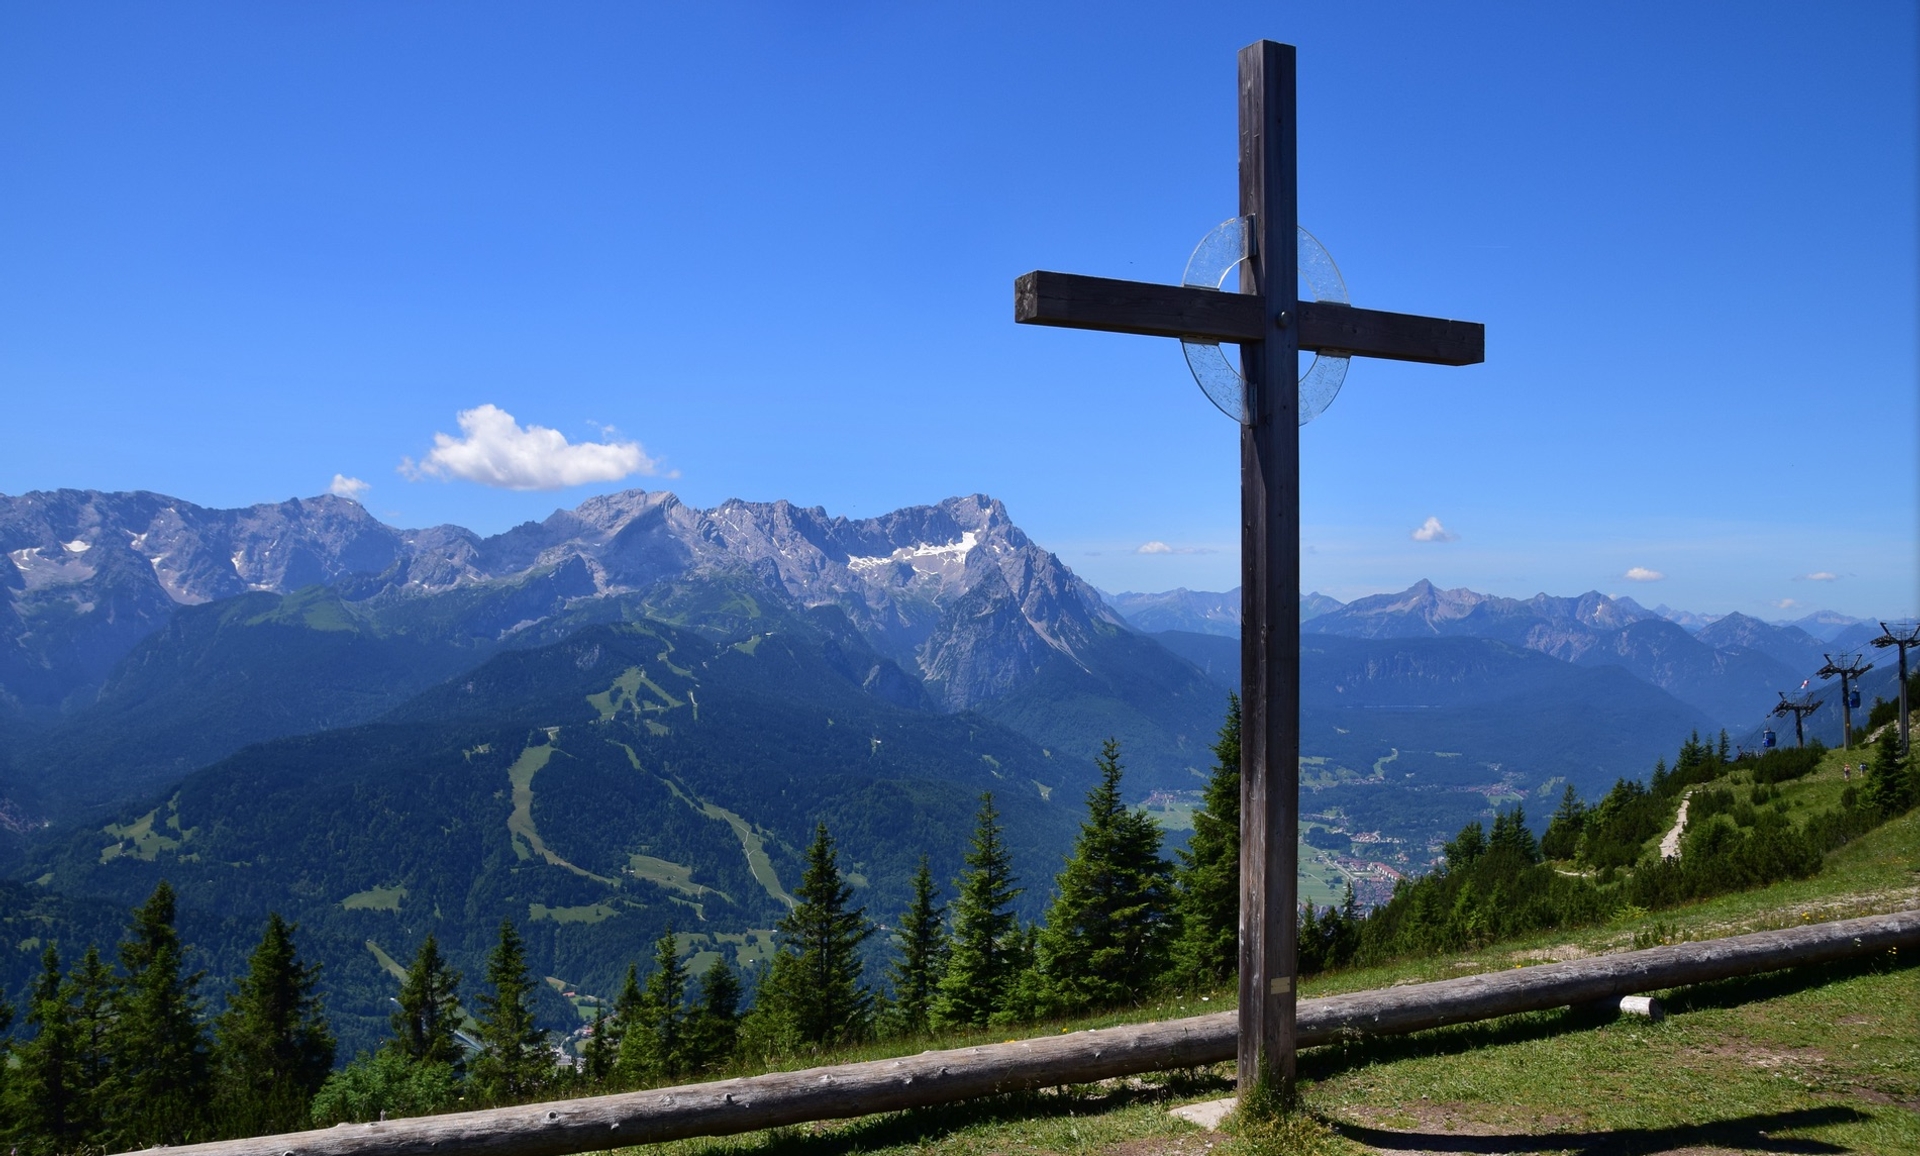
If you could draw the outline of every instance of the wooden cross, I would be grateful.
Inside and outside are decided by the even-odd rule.
[[[1238,1074],[1243,1095],[1264,1083],[1290,1098],[1294,1084],[1299,718],[1299,505],[1298,501],[1299,355],[1300,350],[1447,365],[1479,364],[1484,358],[1484,328],[1481,324],[1375,311],[1297,299],[1295,49],[1263,40],[1239,52],[1240,213],[1250,218],[1251,258],[1243,263],[1240,293],[1035,271],[1016,279],[1015,310],[1018,323],[1239,343],[1247,404],[1241,432],[1243,616],[1242,814]]]

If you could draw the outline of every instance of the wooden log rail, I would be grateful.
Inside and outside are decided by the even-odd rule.
[[[169,1156],[557,1156],[706,1135],[732,1134],[816,1120],[848,1118],[1010,1092],[1232,1060],[1236,1053],[1237,1014],[1227,1012],[1174,1021],[1140,1024],[861,1063],[558,1102],[408,1119],[173,1148]],[[1393,1034],[1878,953],[1893,948],[1920,949],[1920,910],[1738,936],[1302,1001],[1298,1006],[1298,1040],[1303,1047],[1355,1036]]]

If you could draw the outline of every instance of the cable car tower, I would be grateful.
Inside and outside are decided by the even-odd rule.
[[[1910,752],[1907,651],[1909,647],[1920,646],[1920,623],[1912,619],[1881,623],[1884,634],[1871,640],[1871,644],[1877,648],[1898,647],[1898,728],[1900,749],[1903,756]]]
[[[1822,700],[1816,698],[1812,692],[1803,690],[1791,699],[1785,691],[1779,692],[1781,700],[1771,711],[1770,715],[1783,717],[1791,713],[1795,719],[1797,745],[1804,748],[1804,735],[1803,722],[1804,716],[1818,709],[1822,704]]]
[[[1850,749],[1851,733],[1851,710],[1859,705],[1860,697],[1859,692],[1852,683],[1874,666],[1865,662],[1862,653],[1856,652],[1824,655],[1828,661],[1816,674],[1823,679],[1838,677],[1841,681],[1841,699],[1843,714],[1843,750]]]

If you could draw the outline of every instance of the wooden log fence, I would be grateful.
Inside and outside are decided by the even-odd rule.
[[[721,1135],[947,1103],[998,1094],[1227,1061],[1236,1058],[1237,1013],[1225,1012],[1180,1020],[1132,1025],[860,1063],[557,1102],[335,1127],[293,1134],[183,1146],[169,1150],[171,1156],[556,1156],[700,1136]],[[1301,1001],[1296,1022],[1301,1046],[1374,1035],[1390,1035],[1544,1009],[1610,1000],[1633,994],[1920,946],[1920,909],[1716,939]]]

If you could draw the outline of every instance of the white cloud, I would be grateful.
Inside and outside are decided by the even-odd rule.
[[[1663,580],[1666,576],[1663,572],[1644,567],[1636,566],[1627,570],[1623,576],[1628,580],[1638,582],[1651,582]]]
[[[336,473],[333,478],[328,491],[331,494],[358,502],[363,494],[371,488],[370,484],[356,477],[351,477]]]
[[[1436,516],[1429,516],[1421,526],[1413,530],[1410,535],[1413,540],[1423,542],[1446,542],[1458,540],[1458,535],[1447,530]]]
[[[1135,553],[1145,555],[1200,555],[1217,553],[1214,549],[1205,547],[1174,547],[1164,542],[1155,540],[1147,542],[1136,548]]]
[[[1802,604],[1796,600],[1791,598],[1784,598],[1770,603],[1775,608],[1782,611],[1788,611],[1800,608]]]
[[[1796,576],[1794,580],[1801,581],[1833,582],[1837,580],[1839,576],[1831,572],[1819,571]]]
[[[597,482],[617,481],[634,474],[653,476],[659,472],[657,461],[647,456],[639,443],[614,441],[571,443],[559,431],[536,425],[520,426],[510,414],[489,403],[456,415],[463,438],[435,432],[433,448],[422,463],[404,457],[398,471],[410,480],[426,478],[457,479],[513,490],[550,490]]]

